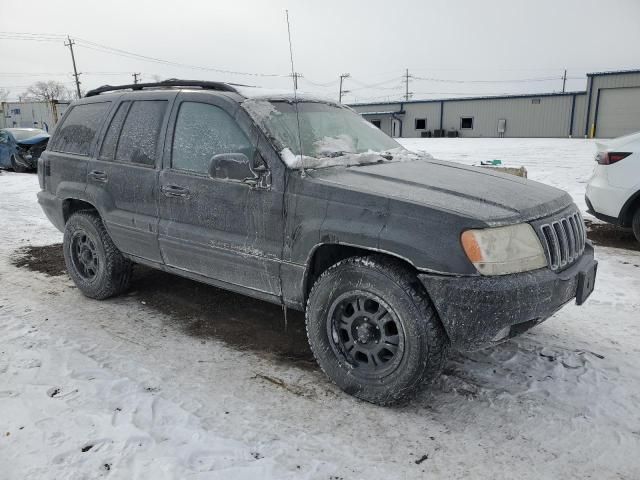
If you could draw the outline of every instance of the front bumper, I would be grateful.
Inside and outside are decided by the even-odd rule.
[[[16,162],[25,168],[30,169],[37,169],[37,158],[30,154],[16,153],[15,158]]]
[[[481,276],[459,277],[425,274],[418,275],[436,308],[454,349],[466,351],[475,350],[491,345],[520,334],[545,320],[580,293],[585,276],[588,271],[594,274],[597,267],[592,246],[588,242],[580,259],[567,269],[557,273],[547,269],[541,269],[529,272],[500,276]],[[595,277],[591,277],[589,281],[593,281]]]

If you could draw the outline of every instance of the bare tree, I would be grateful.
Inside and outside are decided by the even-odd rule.
[[[63,83],[55,81],[39,81],[28,87],[22,96],[23,99],[30,100],[48,101],[55,100],[70,100],[72,97],[72,93]]]
[[[4,102],[7,101],[8,98],[10,93],[9,90],[8,90],[1,88],[0,89],[0,102]]]

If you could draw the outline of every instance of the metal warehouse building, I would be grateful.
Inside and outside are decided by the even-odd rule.
[[[11,102],[0,102],[0,128],[8,128],[12,127],[27,128],[40,128],[46,131],[51,131],[58,121],[62,116],[68,107],[70,102],[53,100],[55,101],[33,101]]]
[[[574,92],[443,99],[437,100],[413,100],[402,102],[387,102],[350,105],[360,114],[391,136],[407,138],[437,136],[486,137],[589,137],[611,138],[640,130],[640,70],[591,73],[587,75],[587,91]]]

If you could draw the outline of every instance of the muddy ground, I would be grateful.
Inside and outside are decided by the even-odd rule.
[[[286,330],[283,309],[279,306],[140,265],[136,265],[128,295],[135,297],[147,306],[171,317],[172,323],[188,334],[202,339],[215,338],[239,349],[247,349],[302,368],[318,368],[307,343],[303,313],[288,309]],[[45,246],[31,246],[18,249],[12,257],[12,263],[17,266],[54,276],[67,275],[62,250],[62,243]]]
[[[239,349],[247,349],[268,357],[304,368],[313,369],[317,367],[307,342],[303,313],[288,309],[286,330],[283,310],[279,306],[136,264],[130,290],[127,295],[138,298],[140,302],[172,318],[172,323],[188,334],[202,339],[215,338]],[[17,249],[12,258],[12,263],[16,266],[55,276],[66,275],[61,243],[45,246],[30,246]],[[635,250],[640,250],[640,243],[636,241],[632,232],[610,225],[587,222],[589,238],[597,245]]]

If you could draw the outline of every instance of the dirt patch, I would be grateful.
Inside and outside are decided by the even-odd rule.
[[[640,244],[631,230],[619,227],[611,224],[603,223],[596,223],[588,220],[584,220],[587,227],[587,236],[595,245],[615,248],[619,248],[631,250],[640,251]]]
[[[308,345],[303,313],[288,309],[286,329],[285,327],[283,307],[156,270],[136,265],[132,282],[130,295],[138,298],[149,307],[171,316],[171,323],[190,335],[205,339],[218,339],[238,349],[247,349],[304,368],[318,368]]]
[[[28,246],[20,248],[14,252],[11,258],[11,263],[18,267],[25,268],[52,276],[59,276],[66,275],[62,244],[56,244],[45,246]]]
[[[166,327],[176,327],[188,334],[199,338],[220,340],[238,349],[251,351],[299,367],[313,369],[317,368],[307,340],[303,313],[289,309],[286,329],[283,310],[280,306],[258,300],[136,264],[128,296],[141,303],[170,317]],[[16,266],[53,276],[66,274],[61,243],[42,247],[25,247],[17,250],[10,261]]]

